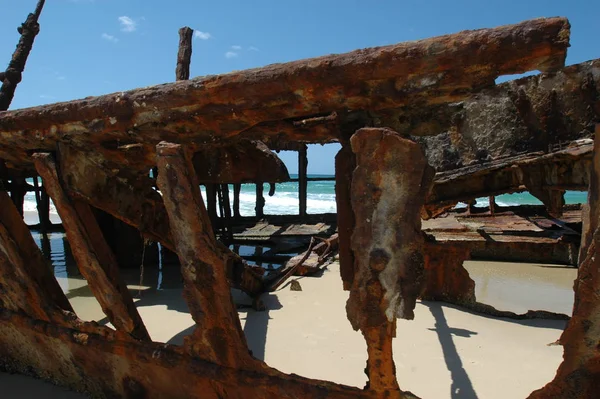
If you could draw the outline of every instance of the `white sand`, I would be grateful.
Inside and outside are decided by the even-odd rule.
[[[551,380],[562,357],[562,347],[546,345],[558,340],[565,322],[537,320],[518,321],[479,316],[445,304],[429,302],[417,304],[415,321],[399,320],[394,349],[398,379],[402,389],[411,391],[422,398],[522,398]],[[333,264],[320,278],[299,278],[303,291],[295,292],[286,287],[275,293],[263,296],[268,311],[239,310],[240,318],[250,347],[255,355],[281,371],[361,387],[365,384],[366,345],[360,333],[354,332],[346,318],[345,303],[349,293],[342,291],[338,264]],[[179,289],[157,290],[146,287],[142,297],[135,300],[153,340],[180,345],[183,336],[191,332],[193,323]],[[52,398],[77,398],[38,381],[0,374],[0,383],[3,388],[3,398],[47,397]],[[69,298],[81,319],[107,322],[83,280],[63,279],[61,285],[69,288]],[[234,293],[237,302],[248,301],[238,293]],[[469,269],[485,263],[478,262],[470,264]],[[127,281],[135,281],[131,271]]]

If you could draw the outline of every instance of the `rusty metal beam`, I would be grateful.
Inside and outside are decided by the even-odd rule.
[[[84,148],[100,146],[103,142],[120,140],[127,143],[155,144],[162,140],[185,143],[213,143],[235,137],[262,140],[267,134],[245,132],[263,122],[328,115],[335,111],[340,115],[353,110],[381,110],[416,105],[439,104],[463,100],[482,87],[493,85],[497,76],[534,70],[553,71],[563,67],[569,40],[569,23],[564,17],[532,20],[513,25],[465,32],[412,42],[293,62],[216,76],[211,76],[70,102],[8,112],[0,115],[0,148],[11,148],[10,152],[1,152],[0,157],[14,166],[30,164],[27,150],[53,150],[59,141],[66,141]],[[307,136],[286,132],[287,139],[309,142],[325,142],[338,139],[336,131],[320,130],[320,135]]]
[[[577,278],[574,283],[575,299],[572,316],[565,330],[561,336],[560,341],[564,348],[563,361],[559,367],[555,378],[543,388],[532,393],[530,399],[570,398],[577,399],[595,398],[600,390],[600,227],[600,172],[600,138],[596,135],[594,150],[594,161],[591,169],[590,184],[588,192],[589,215],[588,226],[593,233],[582,237],[582,256],[580,260]]]
[[[368,388],[384,395],[397,396],[399,391],[392,352],[392,339],[396,334],[396,318],[413,319],[416,300],[419,294],[423,272],[423,241],[419,212],[431,183],[433,172],[418,144],[389,129],[365,128],[357,131],[351,138],[352,150],[356,156],[357,166],[353,173],[351,188],[351,202],[356,221],[352,238],[352,248],[355,258],[355,274],[346,308],[349,320],[356,331],[360,329],[367,343],[368,358],[366,372],[369,378]]]
[[[202,199],[198,183],[191,160],[191,154],[180,145],[162,142],[157,147],[158,185],[161,190],[168,215],[184,281],[184,296],[188,304],[191,314],[197,325],[192,336],[187,339],[185,344],[191,352],[202,358],[221,365],[244,369],[258,367],[259,362],[250,355],[230,291],[230,287],[226,277],[227,259],[217,244],[206,208]]]
[[[83,203],[74,203],[66,194],[60,182],[55,162],[51,154],[37,153],[33,156],[37,171],[44,181],[48,193],[56,207],[61,219],[75,259],[80,271],[87,281],[90,288],[110,322],[119,330],[130,334],[137,339],[150,341],[150,337],[136,308],[126,285],[120,275],[117,263],[98,226],[95,218],[87,204]]]

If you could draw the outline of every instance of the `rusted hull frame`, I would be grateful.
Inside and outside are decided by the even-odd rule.
[[[249,132],[256,125],[263,122],[328,115],[335,111],[343,114],[349,110],[375,110],[397,108],[413,104],[439,104],[463,100],[482,87],[493,85],[497,76],[525,72],[531,70],[555,71],[563,66],[569,41],[569,23],[563,17],[533,20],[498,28],[469,31],[424,40],[269,66],[263,68],[195,79],[59,104],[8,112],[0,114],[0,147],[12,150],[0,153],[0,157],[14,166],[30,166],[29,150],[53,150],[59,141],[67,141],[82,148],[101,146],[103,142],[144,143],[154,145],[163,140],[182,143],[212,143],[235,138],[262,140],[279,133]],[[321,136],[298,135],[291,131],[282,133],[289,139],[310,142],[327,142],[339,138],[335,130],[320,130]]]
[[[44,181],[48,194],[52,199],[60,216],[75,259],[81,273],[86,279],[90,288],[110,322],[119,330],[130,334],[137,339],[150,341],[150,337],[142,320],[134,304],[127,287],[120,274],[116,260],[104,238],[95,218],[87,204],[81,203],[74,203],[68,197],[64,191],[58,176],[57,168],[52,155],[45,153],[36,153],[34,156],[36,169]]]
[[[418,144],[388,129],[365,128],[357,131],[351,138],[352,151],[356,156],[356,168],[353,173],[351,187],[351,203],[355,218],[355,223],[351,244],[355,264],[354,275],[346,308],[348,317],[354,329],[362,332],[367,344],[368,357],[366,372],[369,378],[368,388],[388,397],[402,397],[396,378],[392,349],[392,340],[396,332],[396,318],[412,319],[423,275],[423,240],[419,211],[431,184],[433,172]]]
[[[571,143],[570,147],[549,154],[539,153],[511,157],[496,161],[436,174],[433,186],[422,212],[422,218],[429,219],[460,202],[464,202],[476,198],[524,191],[529,190],[532,194],[537,195],[552,213],[556,215],[562,212],[562,203],[558,206],[552,202],[551,192],[557,192],[561,195],[566,189],[583,191],[587,189],[593,144],[589,138]]]
[[[251,368],[260,367],[259,362],[251,357],[230,291],[230,287],[226,277],[227,263],[228,259],[217,244],[213,231],[200,191],[196,176],[192,165],[191,154],[180,145],[162,142],[157,147],[158,185],[162,192],[165,206],[168,214],[184,281],[184,296],[197,327],[192,335],[186,339],[185,345],[194,354],[218,364],[236,368]]]
[[[160,243],[170,250],[175,251],[175,247],[166,210],[161,195],[152,188],[154,183],[148,176],[130,175],[126,169],[115,169],[113,164],[106,160],[99,154],[88,154],[72,147],[61,145],[59,153],[61,178],[65,185],[65,190],[72,196],[108,213],[139,230],[146,237]],[[246,266],[240,257],[223,247],[230,258],[228,273],[228,277],[233,287],[241,289],[251,296],[255,296],[263,292],[264,287],[261,278]]]
[[[580,261],[577,278],[574,283],[575,299],[572,316],[565,330],[561,336],[560,341],[564,348],[563,360],[553,381],[541,389],[533,392],[529,399],[548,399],[553,398],[584,399],[596,397],[600,391],[600,227],[600,176],[600,137],[596,136],[594,147],[593,166],[590,173],[590,184],[588,192],[588,199],[589,211],[587,223],[593,234],[583,235],[582,240],[583,257]],[[596,134],[600,133],[600,124],[596,128]]]

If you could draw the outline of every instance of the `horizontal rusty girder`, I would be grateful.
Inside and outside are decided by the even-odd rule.
[[[213,143],[235,137],[260,140],[278,135],[278,131],[262,131],[253,127],[263,122],[324,116],[336,111],[341,116],[352,110],[374,111],[418,104],[423,106],[463,100],[476,90],[493,85],[497,76],[525,72],[531,70],[553,71],[563,66],[569,41],[570,25],[564,17],[532,20],[499,28],[470,31],[428,39],[293,62],[222,75],[205,77],[69,102],[0,113],[0,147],[10,151],[0,151],[0,157],[11,166],[27,167],[31,150],[54,150],[59,140],[84,148],[99,147],[104,142],[124,141],[128,143],[156,144],[162,140],[180,143]],[[289,141],[325,142],[337,139],[339,133],[332,129],[316,129],[310,134],[304,134],[300,126],[299,134],[293,130],[282,133]]]
[[[593,143],[590,139],[584,139],[578,142],[570,143],[569,147],[549,154],[537,153],[531,153],[453,170],[436,174],[433,185],[422,213],[422,217],[427,219],[452,206],[459,202],[464,202],[476,198],[524,191],[536,188],[543,190],[587,190],[592,159]],[[536,187],[528,187],[527,174],[541,171],[541,179],[536,179]]]

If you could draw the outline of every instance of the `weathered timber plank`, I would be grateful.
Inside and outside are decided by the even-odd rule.
[[[600,391],[600,227],[600,175],[599,171],[600,149],[600,137],[596,136],[594,148],[594,164],[592,168],[588,193],[589,217],[589,228],[593,228],[593,233],[583,237],[582,246],[585,250],[580,259],[577,278],[574,283],[575,299],[572,316],[565,330],[561,336],[560,341],[564,348],[563,360],[553,381],[541,389],[533,392],[529,398],[534,399],[558,398],[583,399],[596,397]]]
[[[36,153],[33,157],[35,161],[36,170],[42,178],[59,214],[71,247],[72,252],[80,271],[87,281],[90,288],[110,322],[119,330],[130,334],[134,337],[141,340],[150,340],[148,333],[128,291],[127,287],[120,275],[116,261],[104,239],[95,219],[87,204],[75,205],[64,191],[59,179],[56,165],[51,154],[41,153]]]
[[[192,335],[186,338],[185,345],[191,352],[202,358],[221,365],[238,368],[253,368],[258,367],[259,362],[251,357],[230,292],[230,287],[226,277],[227,257],[217,244],[210,221],[200,191],[191,160],[191,154],[185,152],[180,144],[160,143],[157,147],[158,185],[161,190],[168,215],[184,281],[184,294],[192,316],[197,325]]]
[[[285,374],[267,367],[259,371],[250,371],[224,367],[189,355],[180,347],[158,343],[121,340],[107,329],[95,328],[96,332],[85,323],[78,329],[62,328],[54,324],[37,322],[22,315],[0,309],[0,335],[3,343],[0,347],[1,369],[35,375],[75,390],[86,392],[93,397],[112,398],[130,398],[143,397],[148,399],[169,398],[212,399],[224,398],[231,399],[259,398],[264,399],[295,399],[300,398],[343,399],[351,398],[364,399],[381,398],[376,393],[342,385]],[[407,399],[416,397],[406,394]]]
[[[355,274],[346,308],[349,320],[356,331],[360,329],[367,343],[368,356],[366,372],[369,378],[369,388],[382,393],[396,395],[399,391],[392,352],[392,339],[395,335],[397,317],[412,319],[423,276],[423,240],[419,210],[423,204],[434,174],[418,144],[389,129],[365,128],[357,131],[351,138],[352,151],[356,154],[357,166],[353,174],[351,186],[352,207],[355,217],[355,223],[351,246],[355,259]]]
[[[205,77],[58,104],[8,112],[0,114],[0,148],[11,148],[10,152],[0,152],[0,157],[15,166],[30,164],[27,150],[54,150],[58,141],[67,140],[77,146],[98,146],[107,141],[154,144],[162,140],[177,142],[209,143],[235,137],[262,140],[268,135],[280,135],[275,132],[266,133],[247,130],[262,122],[327,115],[335,111],[392,109],[414,104],[421,106],[459,101],[468,97],[472,92],[494,84],[494,79],[500,75],[520,73],[535,69],[553,71],[563,66],[569,41],[569,23],[564,17],[532,20],[496,28],[470,31],[412,42],[293,62],[222,75]],[[338,139],[336,130],[321,129],[318,136],[297,134],[292,130],[281,133],[289,139],[310,142],[325,142]]]
[[[587,205],[582,213],[582,233],[579,258],[582,262],[584,260],[592,241],[592,238],[595,232],[600,225],[600,123],[595,128],[596,138],[593,145],[593,157],[588,169],[590,173]]]
[[[6,239],[13,243],[16,247],[12,253],[14,262],[12,267],[18,268],[20,264],[24,269],[19,272],[28,278],[33,280],[35,284],[27,284],[24,286],[31,287],[43,300],[42,305],[45,307],[55,306],[60,309],[68,311],[74,311],[55,278],[51,265],[44,257],[34,240],[28,227],[24,222],[21,216],[8,196],[6,192],[0,191],[0,224],[4,230]],[[14,288],[20,285],[14,285]]]

